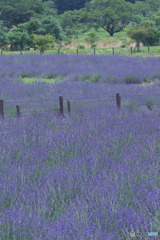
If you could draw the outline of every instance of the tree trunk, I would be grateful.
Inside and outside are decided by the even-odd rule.
[[[136,44],[136,46],[139,53],[139,51],[140,44],[139,40]]]

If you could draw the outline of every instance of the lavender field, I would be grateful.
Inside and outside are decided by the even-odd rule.
[[[0,118],[0,240],[55,240],[125,240],[131,239],[129,232],[160,232],[160,93],[160,58],[149,58],[118,56],[112,56],[34,55],[21,55],[0,56],[0,97],[4,102],[4,119]],[[64,97],[64,118],[59,116],[59,95]],[[121,99],[121,109],[117,110],[115,94],[120,93]],[[66,99],[71,101],[71,116],[67,114]],[[16,117],[16,104],[20,105],[21,117]],[[136,239],[150,239],[147,237],[136,237]]]

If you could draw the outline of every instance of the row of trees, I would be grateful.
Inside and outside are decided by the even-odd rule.
[[[97,29],[101,27],[110,34],[111,38],[116,33],[122,31],[124,27],[130,25],[130,29],[127,34],[136,42],[138,47],[141,41],[145,45],[150,45],[159,44],[160,32],[160,0],[137,1],[127,0],[94,0],[74,1],[79,10],[66,11],[62,14],[58,14],[56,7],[59,3],[64,1],[60,0],[47,1],[43,0],[0,0],[0,48],[5,48],[9,45],[11,50],[22,50],[38,46],[36,41],[40,41],[43,43],[48,41],[48,47],[54,47],[53,42],[56,42],[60,47],[62,42],[66,44],[70,43],[71,39],[77,37],[82,32],[88,32],[92,28]],[[64,6],[70,6],[69,1],[65,0]],[[96,39],[93,33],[91,33],[90,38]]]
[[[69,10],[71,11],[75,9],[80,10],[78,9],[84,8],[86,3],[90,2],[92,0],[49,0],[51,1],[45,0],[0,0],[0,20],[3,20],[5,26],[8,27],[16,26],[21,23],[23,23],[29,21],[31,17],[38,17],[44,14],[49,14],[54,15],[55,11],[59,14],[61,14]]]
[[[31,17],[38,17],[44,14],[50,14],[52,15],[56,11],[59,15],[64,13],[66,11],[70,11],[83,9],[88,4],[91,6],[96,6],[96,0],[0,0],[0,20],[2,20],[3,21],[5,26],[8,27],[16,26],[21,23],[23,23],[29,21]],[[133,0],[124,0],[125,1],[123,2],[132,3],[133,6],[135,2],[135,6],[140,7],[143,12],[150,10],[156,10],[159,6],[159,0],[141,0],[137,1]],[[113,1],[108,1],[110,6],[111,2],[113,6]]]
[[[42,36],[46,36],[47,34],[48,43],[50,43],[50,47],[54,47],[53,42],[61,43],[59,42],[67,40],[66,36],[57,19],[51,16],[47,16],[41,19],[31,18],[30,21],[22,24],[18,24],[18,26],[12,28],[8,31],[6,27],[4,25],[2,21],[0,23],[0,33],[1,31],[0,38],[0,48],[4,49],[8,47],[8,45],[10,45],[9,47],[12,51],[29,49],[30,48],[35,48],[35,39],[38,39],[38,35],[42,42]]]

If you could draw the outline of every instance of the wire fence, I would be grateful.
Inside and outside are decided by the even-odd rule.
[[[59,101],[59,99],[57,98],[53,98],[55,99],[44,99],[37,101],[23,101],[19,100],[11,102],[5,101],[5,104],[13,104],[21,102],[22,103],[33,103],[35,102],[40,103],[50,101],[50,102]],[[105,100],[113,100],[115,96],[113,96],[109,98],[103,98],[105,97],[99,98],[85,98],[71,99],[70,97],[70,101],[74,102],[87,100],[90,101],[94,100],[92,101]],[[153,96],[153,97],[158,96],[159,98],[160,94],[160,93],[154,94],[156,93],[152,94],[154,93],[150,94],[152,93],[148,94],[144,94],[146,95],[140,94],[135,94],[123,95],[123,99],[130,97],[133,97],[140,96],[140,97]],[[67,101],[69,99],[64,98],[62,99]]]
[[[106,55],[110,54],[114,55],[115,54],[126,55],[130,56],[128,55],[144,54],[153,55],[160,54],[160,46],[156,45],[157,46],[142,46],[138,48],[139,47],[131,47],[127,46],[121,47],[101,48],[86,48],[64,49],[60,48],[51,50],[37,51],[25,51],[23,50],[11,52],[3,52],[1,49],[1,55],[14,54],[18,54],[22,55],[28,53],[40,53],[40,55],[45,54],[43,53],[56,54],[78,54],[76,55],[83,54],[92,54],[97,55],[95,54],[102,55]]]
[[[69,100],[60,96],[59,99],[55,98],[51,99],[42,99],[34,101],[17,101],[19,100],[13,101],[14,102],[8,101],[0,100],[0,116],[4,119],[4,115],[8,114],[19,117],[23,115],[28,115],[33,113],[37,114],[47,112],[54,112],[54,114],[59,113],[57,114],[64,117],[64,113],[67,113],[71,115],[71,109],[72,107],[72,112],[76,112],[78,108],[79,109],[82,109],[87,106],[92,109],[92,106],[95,107],[97,102],[98,105],[100,101],[101,102],[101,106],[99,107],[102,107],[102,103],[106,109],[109,108],[113,108],[117,107],[118,110],[123,108],[130,107],[128,108],[139,106],[140,107],[146,106],[150,111],[154,107],[160,107],[160,99],[158,99],[158,103],[152,102],[156,99],[155,98],[160,96],[157,92],[157,94],[151,94],[143,95],[141,94],[123,95],[123,97],[120,96],[119,93],[116,93],[116,96],[114,96],[106,98],[102,97],[103,98],[83,98],[71,99]],[[64,108],[64,102],[65,100],[67,104],[67,108]],[[154,99],[145,99],[145,97],[153,97]],[[33,105],[33,103],[38,104],[38,106]],[[136,101],[141,101],[141,103],[140,103]],[[14,106],[10,105],[14,104]],[[137,98],[140,97],[140,99]],[[16,104],[19,103],[21,104]],[[91,103],[92,105],[89,104]]]

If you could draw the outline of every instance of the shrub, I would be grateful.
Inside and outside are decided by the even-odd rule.
[[[98,39],[98,38],[94,32],[90,32],[86,38],[86,40],[85,38],[86,42],[87,42],[91,45],[91,49],[92,48],[96,47],[96,43]]]
[[[95,82],[94,83],[98,82],[99,78],[100,80],[101,74],[99,73],[97,74],[93,74],[91,77],[91,82]]]
[[[48,79],[53,79],[57,77],[57,74],[56,74],[52,72],[50,73],[48,73],[43,76]]]
[[[85,74],[81,76],[81,80],[85,82],[90,82],[97,83],[99,79],[101,76],[101,74],[99,73],[97,74]]]
[[[76,47],[79,49],[85,49],[85,46],[81,44],[80,44]]]
[[[25,78],[34,77],[36,75],[34,73],[28,72],[22,72],[20,75],[21,78]]]
[[[153,82],[153,79],[145,77],[144,76],[144,81],[148,83]]]
[[[90,80],[91,75],[89,74],[85,74],[81,76],[81,80],[85,82]]]
[[[141,83],[141,81],[138,76],[132,75],[128,75],[126,76],[125,76],[123,80],[124,80],[124,82],[128,84],[132,84]]]

